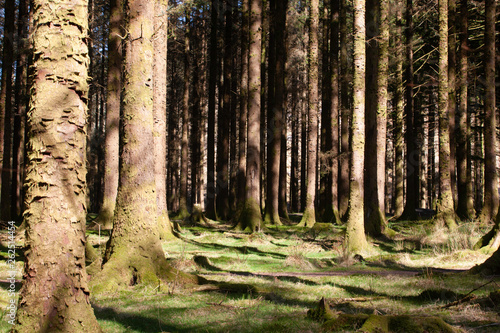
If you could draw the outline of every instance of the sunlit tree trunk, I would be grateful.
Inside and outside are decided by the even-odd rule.
[[[319,44],[318,40],[319,28],[319,0],[311,0],[309,7],[309,31],[308,54],[308,109],[307,120],[308,124],[307,133],[307,147],[308,151],[307,162],[307,189],[305,206],[303,216],[300,225],[308,227],[314,226],[316,219],[316,212],[315,207],[317,180],[317,160],[319,103]]]
[[[354,66],[353,87],[354,91],[353,98],[352,125],[351,124],[352,132],[351,140],[352,148],[352,155],[350,165],[349,209],[348,213],[346,235],[347,245],[347,250],[350,255],[358,254],[366,252],[368,248],[368,244],[366,239],[364,225],[364,184],[363,180],[364,162],[365,138],[365,64],[366,60],[365,7],[365,0],[354,0],[353,4],[354,10]]]
[[[448,228],[452,229],[456,227],[452,192],[451,185],[450,156],[450,144],[449,125],[448,121],[449,117],[449,112],[448,103],[449,103],[448,66],[448,0],[439,0],[439,72],[438,103],[439,125],[439,169],[440,175],[439,188],[440,188],[436,216],[437,220],[443,222]]]
[[[168,215],[167,202],[167,190],[166,186],[167,172],[167,75],[167,48],[168,22],[167,5],[162,1],[155,1],[154,29],[155,33],[153,48],[154,48],[153,81],[153,107],[154,129],[154,170],[156,193],[157,214],[160,237],[166,239],[172,235],[172,230]]]
[[[25,279],[21,291],[16,325],[12,332],[101,332],[90,303],[85,262],[86,184],[86,132],[89,56],[86,42],[88,27],[86,1],[34,1],[33,52],[38,55],[33,67],[30,112],[28,116],[29,139],[28,146],[28,162],[26,180],[26,210],[24,216],[28,225],[26,239]]]

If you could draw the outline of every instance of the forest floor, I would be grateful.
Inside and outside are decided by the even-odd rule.
[[[471,275],[465,272],[470,268],[484,261],[490,254],[472,250],[474,243],[490,228],[471,222],[462,224],[458,231],[451,233],[427,220],[414,222],[390,222],[390,226],[397,234],[391,239],[371,240],[373,256],[348,258],[344,250],[344,227],[318,222],[313,229],[298,228],[291,222],[279,227],[271,227],[262,233],[249,234],[233,232],[228,224],[211,221],[211,227],[183,226],[180,239],[163,243],[165,254],[169,262],[178,269],[204,277],[208,283],[187,290],[174,281],[158,287],[134,286],[127,290],[111,294],[92,294],[91,299],[98,320],[105,332],[323,332],[322,323],[307,317],[308,310],[316,307],[322,297],[336,313],[423,316],[436,316],[463,332],[500,332],[500,277]],[[0,332],[7,332],[11,326],[5,321],[8,298],[7,267],[3,259],[0,263],[0,306],[2,313]],[[107,238],[106,232],[90,231],[89,240],[97,250],[103,252]],[[6,260],[8,251],[5,242],[6,232],[1,232],[0,255]],[[18,281],[22,279],[22,248],[17,249]],[[338,331],[355,331],[361,327],[355,325]],[[405,332],[404,327],[395,331]],[[300,216],[292,216],[294,221]]]

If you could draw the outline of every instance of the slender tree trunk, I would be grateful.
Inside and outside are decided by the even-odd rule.
[[[85,102],[88,96],[88,50],[86,42],[88,27],[86,1],[34,1],[33,53],[46,55],[37,59],[33,68],[33,81],[28,124],[29,130],[26,204],[27,244],[25,278],[21,291],[16,325],[11,332],[101,332],[90,303],[85,264],[86,184],[86,163],[85,159],[87,106]]]
[[[280,157],[278,207],[279,216],[288,219],[288,214],[286,193],[287,189],[287,126],[286,115],[287,95],[285,78],[286,74],[285,68],[287,59],[286,48],[286,23],[288,4],[288,0],[276,1],[276,58],[276,69],[275,96],[276,104],[281,114],[281,122],[278,123],[281,125],[280,142]]]
[[[439,53],[439,72],[438,103],[439,125],[439,156],[440,190],[437,208],[437,221],[441,221],[450,229],[456,228],[453,200],[453,195],[451,186],[450,151],[450,142],[449,123],[448,121],[451,116],[449,113],[449,85],[448,68],[449,64],[448,53],[448,0],[439,0],[439,45],[438,49]]]
[[[13,203],[11,194],[12,178],[12,128],[13,122],[12,89],[14,55],[15,15],[16,3],[12,0],[7,0],[5,4],[4,29],[3,47],[1,89],[0,94],[0,132],[0,143],[2,151],[0,151],[0,157],[2,161],[1,176],[1,196],[0,194],[1,209],[0,218],[5,221],[11,220],[11,207]]]
[[[119,172],[119,137],[120,109],[122,85],[122,58],[123,54],[121,36],[124,35],[122,24],[123,24],[123,0],[112,0],[110,3],[110,28],[108,43],[108,61],[107,86],[105,144],[105,163],[103,199],[97,221],[101,224],[102,229],[112,229],[113,216],[115,207],[118,184]]]
[[[249,46],[249,14],[248,10],[249,6],[249,0],[244,0],[242,3],[242,18],[241,41],[241,67],[240,102],[239,125],[239,143],[238,152],[239,156],[238,165],[238,211],[244,206],[246,193],[246,145],[248,106],[248,87],[249,82],[248,78]]]
[[[459,72],[459,104],[457,118],[457,194],[458,200],[456,209],[458,217],[464,220],[471,220],[475,214],[473,204],[471,170],[470,157],[471,150],[470,139],[470,118],[468,110],[468,38],[468,4],[467,0],[460,0],[460,34],[459,63],[460,67]]]
[[[496,123],[495,84],[495,32],[496,2],[493,0],[486,0],[485,5],[486,18],[484,39],[485,47],[485,90],[484,107],[485,111],[484,130],[484,204],[478,219],[485,223],[494,220],[497,214],[499,204],[498,185],[498,179],[496,167],[497,155]]]
[[[340,89],[341,99],[340,103],[341,121],[341,149],[339,162],[341,167],[338,180],[339,204],[339,214],[343,220],[347,217],[349,194],[349,187],[350,167],[346,167],[350,162],[350,147],[349,143],[350,131],[350,101],[349,94],[351,78],[348,63],[348,43],[347,14],[347,0],[341,0],[340,27],[340,64],[341,72],[340,83],[341,87]]]
[[[352,134],[351,138],[352,146],[352,156],[350,166],[351,171],[349,197],[349,209],[347,221],[346,239],[347,241],[347,252],[351,255],[363,253],[368,249],[368,245],[365,234],[364,223],[364,197],[363,172],[364,168],[365,132],[365,64],[366,60],[365,19],[365,0],[354,0],[353,4],[354,10],[354,68],[353,87],[354,91],[353,100],[352,125]]]
[[[250,0],[249,7],[249,22],[250,26],[249,35],[249,77],[248,92],[249,96],[248,103],[247,132],[247,153],[246,186],[246,193],[244,209],[240,220],[236,229],[255,231],[262,229],[262,219],[260,206],[261,196],[260,182],[261,180],[261,147],[260,140],[261,100],[260,96],[261,88],[261,54],[262,48],[261,41],[262,19],[262,0]]]
[[[307,147],[308,151],[307,166],[307,192],[304,212],[300,224],[309,228],[315,225],[316,219],[315,205],[317,181],[317,165],[318,127],[319,105],[319,44],[318,40],[319,28],[319,0],[311,0],[309,11],[309,32],[308,55],[308,114]]]
[[[168,215],[167,202],[167,190],[166,186],[167,172],[167,70],[167,51],[168,29],[168,20],[167,7],[162,1],[155,1],[155,5],[154,26],[155,36],[153,44],[154,51],[153,78],[153,108],[154,130],[154,171],[156,195],[158,226],[161,239],[166,239],[172,236],[172,229]]]
[[[177,215],[177,219],[184,219],[189,215],[187,198],[188,200],[188,183],[189,161],[189,130],[190,114],[189,110],[190,104],[190,93],[191,65],[190,34],[190,27],[191,21],[190,14],[186,12],[184,38],[184,77],[183,81],[184,85],[183,95],[182,112],[181,154],[180,167],[180,178],[179,201],[179,211]]]
[[[269,44],[268,91],[267,126],[267,179],[266,198],[264,222],[267,224],[281,225],[278,208],[279,200],[279,181],[280,161],[282,122],[283,118],[282,101],[282,96],[280,100],[281,105],[277,102],[276,89],[277,74],[279,70],[277,60],[277,53],[282,50],[277,50],[277,43],[278,37],[275,33],[281,28],[277,26],[277,0],[270,0],[270,27]]]
[[[291,129],[292,135],[291,158],[291,165],[290,188],[290,203],[292,212],[299,212],[299,200],[300,202],[299,192],[299,127],[298,86],[298,81],[294,78],[291,84],[291,110],[292,114],[291,116],[292,120]]]
[[[496,56],[495,49],[495,32],[496,2],[493,0],[486,0],[485,5],[486,18],[485,27],[485,62],[486,82],[484,138],[485,156],[485,183],[485,188],[484,192],[485,198],[485,202],[480,217],[484,223],[489,219],[496,218],[495,223],[491,231],[481,238],[475,247],[481,247],[488,246],[493,249],[498,248],[500,244],[500,215],[497,215],[498,205],[498,182],[496,168],[496,162],[497,158],[496,149],[496,119],[495,70],[495,60]],[[489,260],[496,260],[498,270],[498,251]]]
[[[448,115],[449,131],[450,153],[449,166],[450,164],[450,184],[455,208],[458,199],[457,194],[457,173],[456,169],[457,161],[456,155],[457,151],[456,142],[456,121],[457,99],[457,57],[456,18],[456,13],[457,9],[456,0],[448,0],[448,25],[449,29],[448,34],[448,96]]]
[[[395,173],[394,180],[395,184],[394,189],[394,216],[399,217],[403,214],[404,206],[404,139],[403,135],[404,117],[404,96],[403,73],[403,56],[404,52],[402,40],[402,4],[396,6],[396,30],[394,38],[395,38],[395,64],[396,68],[395,73],[395,80],[396,90],[394,96],[394,102],[395,110],[393,124],[394,122]]]

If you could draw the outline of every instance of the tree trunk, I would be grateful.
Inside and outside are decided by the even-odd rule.
[[[349,96],[351,77],[348,62],[348,40],[347,17],[347,0],[341,0],[340,27],[340,66],[341,70],[340,77],[341,93],[340,97],[341,119],[341,149],[339,163],[341,167],[338,180],[339,204],[339,213],[342,219],[346,219],[348,208],[350,167],[346,167],[350,164],[350,146],[349,142],[350,132],[350,100]]]
[[[123,130],[121,139],[120,174],[113,230],[107,245],[103,269],[93,281],[94,290],[111,291],[137,284],[142,284],[158,286],[161,280],[174,279],[180,282],[195,282],[192,278],[181,274],[170,267],[166,260],[161,246],[156,216],[157,212],[154,171],[151,167],[154,163],[154,151],[150,148],[154,145],[153,125],[153,97],[152,80],[154,51],[153,44],[154,1],[130,0],[126,9],[128,37],[125,41],[125,55],[123,91],[123,108],[122,112]]]
[[[352,146],[352,156],[350,162],[350,170],[349,209],[347,221],[346,239],[347,241],[347,252],[351,255],[365,253],[368,249],[368,245],[365,234],[364,223],[364,194],[363,175],[364,165],[365,135],[365,65],[366,58],[365,41],[365,0],[354,0],[353,4],[354,10],[354,67],[353,86],[354,92],[353,96],[352,129],[352,134],[351,138]]]
[[[460,67],[459,72],[459,104],[457,118],[457,194],[458,200],[456,210],[458,217],[464,220],[471,220],[475,215],[473,203],[470,157],[471,151],[471,147],[470,142],[471,138],[470,133],[470,118],[468,110],[468,20],[468,9],[467,0],[460,0],[460,36],[459,63]]]
[[[485,5],[486,18],[485,27],[485,61],[486,83],[484,136],[485,158],[485,168],[484,172],[485,176],[485,185],[484,196],[485,202],[480,217],[483,222],[485,222],[496,217],[495,224],[490,232],[481,238],[476,247],[481,247],[488,246],[492,248],[498,247],[500,243],[500,217],[497,213],[498,207],[498,183],[496,169],[496,162],[497,158],[496,149],[496,124],[495,71],[495,32],[496,2],[493,0],[486,0]],[[498,268],[498,259],[497,261],[497,270]],[[498,258],[498,254],[494,257]]]
[[[190,38],[190,27],[191,21],[189,13],[185,12],[184,51],[183,57],[184,63],[184,76],[183,80],[184,86],[183,92],[182,115],[181,151],[180,170],[179,208],[179,211],[176,218],[181,220],[189,216],[188,205],[188,184],[189,162],[189,130],[190,114],[189,109],[190,103],[190,93],[191,61]]]
[[[448,105],[449,101],[448,68],[448,0],[439,0],[439,72],[438,103],[439,125],[439,156],[440,188],[436,220],[442,222],[450,229],[456,228],[453,200],[453,196],[451,186],[450,157],[450,144],[449,125],[448,120],[450,115]]]
[[[279,182],[280,166],[281,144],[281,135],[283,124],[283,89],[281,92],[280,100],[278,103],[277,90],[277,80],[283,80],[283,73],[280,73],[281,78],[277,76],[282,69],[278,63],[277,56],[283,49],[277,49],[278,36],[276,34],[280,28],[277,24],[277,0],[270,0],[270,24],[269,47],[268,88],[267,128],[267,179],[266,198],[264,222],[267,224],[281,225],[278,208],[279,202]]]
[[[38,57],[33,67],[30,112],[28,120],[29,132],[27,173],[26,178],[26,210],[24,216],[28,225],[25,278],[21,291],[16,325],[12,332],[101,332],[90,303],[85,264],[86,182],[86,129],[88,86],[88,50],[86,42],[88,27],[86,1],[34,1],[33,53],[45,56]]]
[[[122,88],[121,84],[122,64],[122,42],[121,38],[124,34],[122,26],[123,20],[123,4],[122,0],[112,0],[110,3],[110,30],[108,42],[108,66],[106,112],[105,162],[104,187],[103,200],[97,221],[101,226],[101,228],[111,230],[118,186],[119,170],[119,137],[120,105]]]
[[[486,0],[485,5],[486,20],[484,37],[485,49],[485,88],[484,107],[485,111],[484,130],[484,204],[478,219],[485,223],[494,220],[497,214],[499,204],[498,185],[498,179],[496,167],[497,155],[496,131],[495,76],[495,32],[496,2],[493,0]]]
[[[404,139],[403,135],[404,113],[404,97],[403,74],[403,56],[404,52],[402,40],[402,4],[396,5],[396,30],[394,38],[395,38],[395,64],[396,68],[395,73],[395,82],[396,88],[394,95],[394,104],[395,110],[393,123],[394,125],[394,138],[395,158],[394,166],[395,170],[394,175],[394,217],[399,217],[403,214],[404,206]]]
[[[308,115],[307,120],[308,124],[307,135],[307,147],[308,151],[307,166],[307,189],[305,207],[302,219],[300,225],[311,228],[316,222],[315,202],[316,198],[317,174],[317,163],[318,127],[319,105],[319,46],[318,38],[319,30],[319,0],[311,0],[309,11],[309,31],[308,54]]]
[[[236,229],[247,230],[254,232],[262,228],[262,219],[260,206],[261,196],[260,182],[261,180],[261,145],[260,140],[261,100],[260,96],[261,88],[261,56],[262,4],[262,0],[250,0],[249,7],[249,22],[250,26],[249,37],[249,77],[248,92],[249,96],[248,103],[247,131],[246,190],[245,202],[242,214]]]
[[[456,75],[457,69],[456,20],[457,0],[448,0],[448,25],[449,29],[448,34],[448,63],[447,67],[448,73],[448,115],[449,133],[450,153],[449,157],[450,175],[450,185],[455,208],[456,207],[457,199],[457,193],[456,149],[456,121],[457,99],[457,80]]]
[[[161,1],[156,1],[155,5],[154,26],[155,36],[153,44],[154,51],[153,78],[153,108],[154,130],[154,170],[158,225],[161,240],[172,237],[172,229],[168,215],[167,202],[167,190],[166,186],[167,172],[167,89],[167,50],[168,28],[168,20],[167,7]]]

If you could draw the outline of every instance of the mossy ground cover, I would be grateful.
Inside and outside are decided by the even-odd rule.
[[[345,256],[344,227],[318,223],[313,229],[299,228],[290,223],[253,234],[234,232],[229,225],[211,221],[212,228],[184,227],[179,239],[163,243],[164,254],[172,265],[183,271],[199,275],[206,279],[208,283],[187,289],[173,281],[159,286],[138,285],[114,293],[92,294],[92,302],[98,319],[105,332],[320,332],[326,329],[321,321],[307,317],[307,311],[317,306],[319,300],[324,297],[334,312],[349,315],[416,316],[435,316],[466,332],[498,332],[500,328],[500,300],[492,296],[500,287],[500,278],[465,274],[465,270],[485,260],[490,254],[472,250],[474,243],[488,228],[471,223],[461,225],[456,232],[450,233],[426,221],[393,223],[389,226],[398,233],[390,239],[372,240],[375,255],[366,258]],[[5,307],[8,301],[7,286],[2,282],[0,292],[0,304],[2,308],[1,332],[7,332],[11,326],[5,321]],[[91,231],[88,239],[99,252],[104,250],[107,234],[103,232]],[[18,249],[18,280],[22,275],[22,242]],[[6,280],[7,268],[3,259],[0,263],[0,281]],[[5,244],[1,243],[0,256],[6,258]],[[359,327],[342,327],[342,331],[356,331]]]

